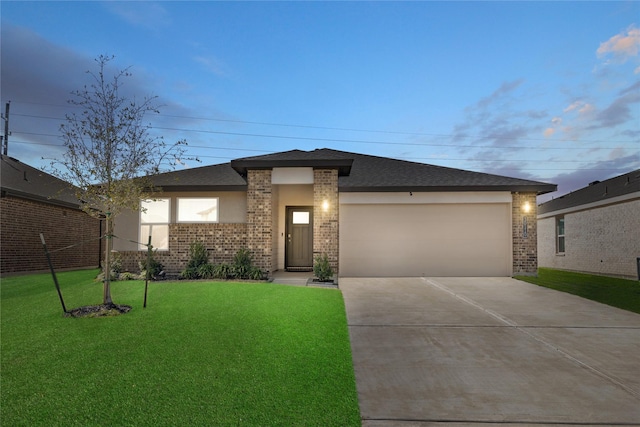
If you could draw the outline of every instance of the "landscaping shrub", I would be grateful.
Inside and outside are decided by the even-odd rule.
[[[200,271],[201,266],[204,272],[205,266],[209,264],[208,255],[208,251],[202,242],[196,241],[190,244],[189,251],[189,260],[185,269],[180,273],[180,278],[187,279],[197,279],[202,278]]]
[[[156,278],[161,275],[161,273],[164,269],[164,265],[155,259],[155,251],[152,251],[152,254],[149,260],[146,258],[139,262],[140,276],[143,280],[146,276],[147,271],[149,271],[151,278],[155,279]]]
[[[316,256],[313,270],[315,275],[319,281],[331,281],[334,273],[330,265],[327,254],[324,254]]]
[[[190,245],[190,259],[186,267],[180,274],[180,279],[233,279],[264,280],[264,272],[251,264],[253,263],[251,252],[246,248],[238,250],[234,257],[233,264],[228,264],[224,263],[218,264],[213,264],[208,261],[208,254],[206,249],[201,242],[195,242]]]
[[[225,280],[231,278],[233,275],[233,268],[230,264],[223,263],[214,265],[213,274],[214,274],[214,278],[218,279],[222,279]]]
[[[248,278],[250,272],[252,267],[252,256],[249,250],[245,248],[238,250],[234,256],[233,267],[233,275],[238,278]]]

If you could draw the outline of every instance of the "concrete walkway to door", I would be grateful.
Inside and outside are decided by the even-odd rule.
[[[483,426],[640,425],[640,315],[508,278],[341,278],[340,285],[345,300],[361,414],[364,427]]]

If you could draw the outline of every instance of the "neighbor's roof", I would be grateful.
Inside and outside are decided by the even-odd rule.
[[[299,167],[334,168],[339,170],[339,192],[402,191],[524,191],[542,194],[556,190],[556,185],[535,181],[456,169],[388,158],[328,149],[317,149],[312,151],[295,150],[233,160],[229,163],[171,172],[158,175],[153,178],[154,184],[166,190],[181,191],[247,190],[246,175],[248,169],[269,169],[275,167]]]
[[[634,193],[640,193],[640,169],[628,173],[603,181],[596,181],[583,188],[546,202],[538,206],[538,215],[576,207],[620,197]]]
[[[0,155],[1,165],[1,175],[0,186],[3,197],[7,195],[75,208],[78,208],[80,204],[74,193],[70,184],[47,173],[23,163],[14,158],[3,155]]]

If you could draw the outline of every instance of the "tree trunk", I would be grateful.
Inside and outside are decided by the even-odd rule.
[[[110,212],[106,212],[106,226],[105,259],[104,273],[103,288],[103,305],[113,305],[111,294],[110,284],[111,268],[110,256],[112,248],[112,220],[110,216]]]

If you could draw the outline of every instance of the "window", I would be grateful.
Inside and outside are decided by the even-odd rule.
[[[206,222],[218,222],[218,198],[178,198],[177,215],[177,222],[184,222],[199,223]]]
[[[556,252],[564,254],[565,252],[565,221],[564,217],[556,217]]]
[[[140,219],[140,250],[146,250],[146,244],[150,235],[152,238],[151,242],[154,249],[163,250],[169,250],[169,244],[170,199],[157,199],[155,200],[145,200],[141,201]]]
[[[310,213],[305,211],[300,212],[294,211],[293,214],[292,223],[295,224],[309,224],[310,222]]]

